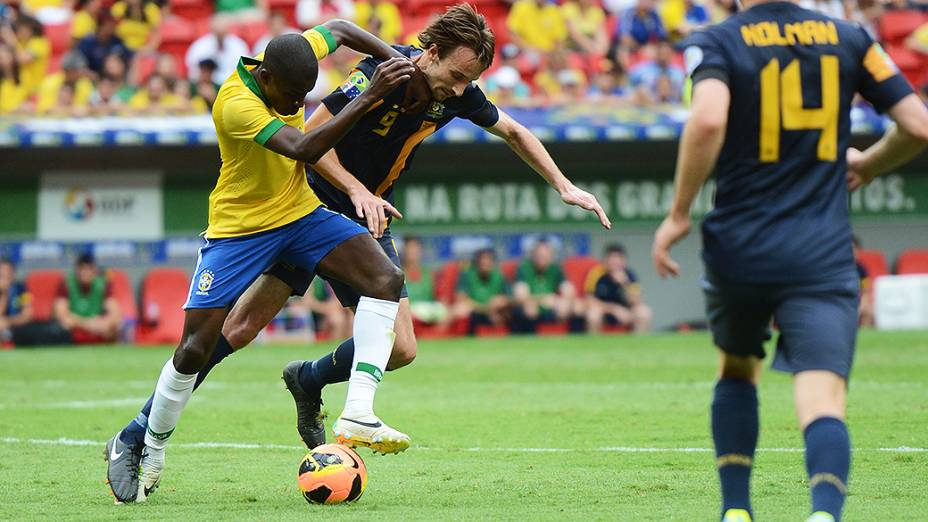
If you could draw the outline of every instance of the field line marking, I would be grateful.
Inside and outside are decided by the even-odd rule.
[[[439,448],[441,447],[413,446],[413,450],[452,452],[490,452],[513,453],[571,453],[592,452],[615,453],[710,453],[715,450],[709,448],[683,447],[645,447],[611,446],[586,449],[578,448],[501,447]],[[267,444],[230,442],[208,442],[180,443],[170,445],[175,448],[240,449],[272,449],[291,450],[306,449],[302,445]],[[103,446],[106,442],[83,439],[60,438],[56,439],[43,439],[8,437],[1,437],[0,443],[9,444],[78,446]],[[854,448],[856,452],[921,453],[928,452],[928,448],[903,446],[894,448]],[[803,448],[763,448],[758,448],[757,452],[778,453],[795,453],[804,452]]]

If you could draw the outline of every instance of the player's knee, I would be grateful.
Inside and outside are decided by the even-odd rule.
[[[231,324],[227,323],[223,330],[223,334],[233,350],[238,350],[248,345],[257,335],[261,328],[253,325],[246,321],[238,321]]]
[[[742,357],[723,354],[721,363],[720,378],[725,379],[746,380],[756,384],[759,366],[755,357]]]
[[[209,346],[202,342],[202,338],[189,336],[185,336],[181,341],[174,355],[175,368],[180,372],[189,374],[199,372],[207,362],[211,354],[213,347]]]
[[[389,268],[382,270],[371,282],[367,295],[374,298],[395,301],[399,300],[405,280],[402,270],[394,265],[390,264]]]

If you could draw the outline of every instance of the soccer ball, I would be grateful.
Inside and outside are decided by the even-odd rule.
[[[367,478],[366,466],[358,454],[349,447],[338,444],[325,444],[312,449],[301,461],[298,474],[298,484],[304,498],[311,504],[335,504],[355,501],[361,496],[366,486]]]

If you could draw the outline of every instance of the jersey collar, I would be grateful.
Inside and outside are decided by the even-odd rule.
[[[246,87],[250,90],[268,107],[269,103],[265,96],[260,89],[255,78],[250,72],[247,66],[259,66],[263,61],[252,58],[243,56],[241,57],[236,69],[240,78]]]

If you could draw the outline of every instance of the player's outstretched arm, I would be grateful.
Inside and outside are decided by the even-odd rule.
[[[363,54],[368,54],[380,60],[387,60],[395,57],[400,58],[407,58],[403,54],[377,37],[353,23],[342,19],[332,19],[322,24],[332,35],[339,46],[344,46]],[[411,77],[403,105],[403,109],[410,112],[421,112],[431,100],[431,92],[424,75],[417,69]]]
[[[583,208],[596,214],[602,226],[607,229],[611,229],[611,222],[599,203],[593,195],[575,186],[560,170],[542,143],[526,128],[513,119],[503,111],[499,110],[499,118],[496,124],[485,129],[489,132],[504,139],[511,149],[527,164],[558,192],[565,203]]]
[[[669,213],[656,232],[652,250],[652,257],[656,270],[661,277],[679,274],[680,267],[669,255],[671,247],[687,235],[691,227],[690,212],[693,201],[713,170],[724,140],[730,103],[730,91],[725,83],[717,79],[710,78],[699,82],[693,88],[691,115],[684,128],[680,141],[674,186],[674,200]]]
[[[348,195],[355,207],[357,218],[366,218],[369,231],[374,238],[381,238],[388,223],[387,214],[400,218],[404,217],[395,207],[385,200],[373,194],[352,174],[341,164],[334,148],[323,155],[319,161],[312,165],[314,170],[339,190]],[[320,104],[307,121],[306,128],[311,129],[319,127],[332,119],[333,115],[324,104]]]
[[[337,144],[351,128],[373,105],[397,86],[408,80],[415,69],[410,60],[405,58],[391,58],[378,66],[371,81],[371,86],[348,104],[339,114],[321,126],[304,133],[289,125],[284,125],[265,142],[265,147],[277,153],[296,160],[312,164],[318,162],[323,155]]]
[[[928,109],[916,94],[910,94],[892,106],[888,112],[895,124],[889,128],[879,141],[863,151],[852,148],[848,149],[847,157],[848,163],[848,188],[852,191],[869,182],[876,177],[910,161],[928,147]]]

